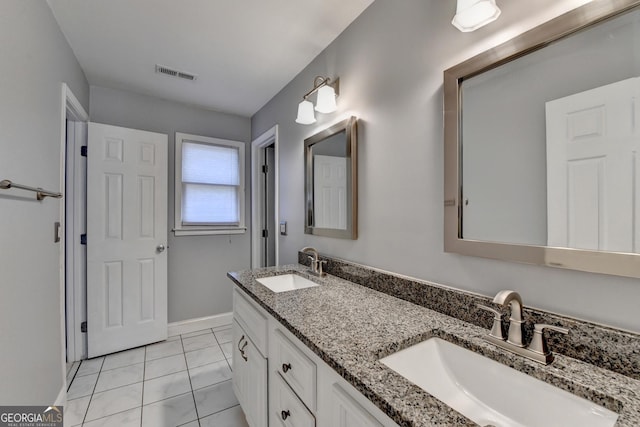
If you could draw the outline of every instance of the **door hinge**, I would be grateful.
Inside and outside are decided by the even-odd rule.
[[[263,165],[262,168],[262,173],[267,174],[269,169],[268,165]]]
[[[82,245],[86,245],[87,243],[87,235],[85,234],[81,234],[80,239],[80,244]]]
[[[262,232],[262,236],[263,238],[267,238],[269,233],[268,234],[268,229],[263,229]]]
[[[88,150],[87,146],[81,146],[81,156],[86,157],[87,157],[87,148]]]
[[[87,322],[85,321],[81,323],[81,331],[82,333],[86,333],[87,331]]]

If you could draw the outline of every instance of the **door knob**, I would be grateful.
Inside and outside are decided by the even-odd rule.
[[[166,248],[164,244],[161,244],[156,247],[156,251],[159,253],[162,253]]]

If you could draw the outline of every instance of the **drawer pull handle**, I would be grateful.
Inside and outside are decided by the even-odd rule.
[[[290,363],[285,363],[287,364],[283,364],[282,367],[283,372],[286,373],[290,370],[292,369],[292,367]]]
[[[240,345],[245,338],[243,334],[239,341],[237,347],[238,345],[238,348],[241,352],[242,350],[240,349]]]
[[[285,411],[283,411],[285,410],[281,411],[281,414],[282,420],[285,420],[291,415],[289,410]]]
[[[244,349],[247,347],[248,343],[249,342],[245,341],[243,346],[241,347],[239,347],[239,352],[240,350],[241,355],[245,361],[248,361],[248,357],[247,357]]]

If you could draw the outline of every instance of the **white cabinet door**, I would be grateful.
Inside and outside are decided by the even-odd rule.
[[[88,132],[87,203],[87,302],[88,354],[90,358],[163,340],[167,338],[167,254],[164,249],[167,243],[167,178],[168,140],[167,135],[94,123],[89,123]]]
[[[244,412],[248,423],[252,427],[267,427],[267,360],[262,356],[248,336],[234,319],[232,326],[233,343],[233,374],[232,378],[233,389]]]
[[[331,397],[332,425],[335,427],[382,427],[382,424],[359,404],[338,384],[334,383],[331,390]]]

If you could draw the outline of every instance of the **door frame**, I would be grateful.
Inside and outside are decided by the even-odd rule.
[[[275,243],[275,264],[279,266],[279,239],[277,230],[279,229],[279,156],[278,126],[277,124],[252,141],[251,146],[251,210],[252,214],[251,229],[251,264],[252,268],[260,268],[262,231],[260,214],[263,206],[260,178],[262,173],[260,158],[260,150],[272,144],[274,145],[274,157],[275,161],[274,170],[275,177],[274,200],[274,230],[276,230]]]
[[[67,165],[73,173],[80,159],[80,146],[86,145],[86,123],[90,119],[88,114],[66,83],[62,83],[61,93],[60,178],[60,188],[66,193],[60,204],[60,289],[61,331],[65,332],[62,336],[62,350],[63,374],[66,379],[66,361],[71,362],[81,360],[86,357],[86,336],[81,331],[80,320],[86,312],[86,299],[81,297],[84,293],[84,289],[86,278],[81,272],[83,267],[76,259],[82,249],[79,239],[71,239],[74,243],[66,246],[67,238],[73,235],[73,231],[78,229],[86,212],[86,204],[85,195],[78,191],[73,191],[80,187],[84,178],[81,174],[74,173],[68,177],[73,180],[70,191],[66,191],[67,175]],[[76,122],[85,123],[85,132],[74,132],[74,137],[67,142],[67,120]],[[69,224],[68,230],[65,223]]]

